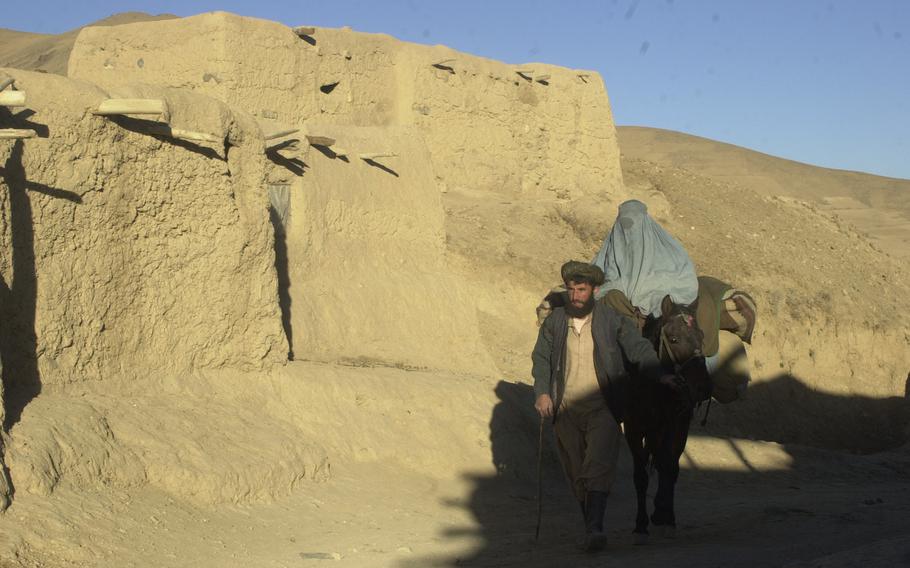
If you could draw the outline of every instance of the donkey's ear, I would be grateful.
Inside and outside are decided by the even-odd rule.
[[[661,311],[662,315],[666,315],[670,314],[673,310],[674,304],[670,296],[671,295],[666,295],[663,299],[661,303]]]

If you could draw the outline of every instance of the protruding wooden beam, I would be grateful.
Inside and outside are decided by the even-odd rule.
[[[93,114],[102,116],[121,115],[159,115],[166,121],[169,117],[169,113],[166,101],[162,99],[108,99],[101,102]]]
[[[219,138],[218,136],[212,134],[181,129],[173,128],[166,124],[160,123],[150,123],[143,126],[144,130],[152,134],[196,142],[218,143],[223,142],[223,137]]]
[[[299,139],[288,139],[286,140],[282,140],[275,142],[266,142],[266,152],[281,150],[288,150],[294,152],[300,152]]]
[[[299,37],[304,36],[313,36],[317,28],[309,26],[298,26],[293,28],[292,28],[295,34],[299,36]]]
[[[449,58],[430,64],[433,68],[448,72],[451,74],[455,74],[454,67],[453,69],[452,65],[456,60],[453,58]]]
[[[38,134],[34,130],[26,129],[0,129],[0,139],[16,139],[33,138]]]
[[[25,91],[13,91],[9,90],[0,92],[0,106],[25,106],[27,98]]]
[[[0,81],[0,91],[2,91],[15,83],[15,79],[11,77],[8,77]]]
[[[197,141],[213,143],[220,143],[224,141],[223,137],[219,137],[211,134],[180,129],[170,128],[171,135],[176,138],[193,141]]]
[[[264,132],[264,139],[268,141],[268,140],[272,140],[285,137],[298,132],[300,128],[294,128],[292,129],[287,129],[270,132]]]
[[[550,80],[550,75],[548,74],[542,74],[544,75],[539,75],[534,77],[534,80],[538,82],[539,83],[546,83]]]
[[[514,71],[525,80],[531,81],[533,77],[533,70],[529,69],[518,69]]]
[[[384,158],[394,157],[398,157],[398,153],[363,153],[358,155],[358,157],[363,160],[368,160],[372,161]]]
[[[348,155],[348,151],[344,148],[336,145],[332,145],[331,148],[332,152],[337,156],[346,156]]]
[[[322,146],[329,147],[335,144],[335,139],[328,137],[324,136],[312,135],[306,135],[305,137],[310,145],[317,145]]]

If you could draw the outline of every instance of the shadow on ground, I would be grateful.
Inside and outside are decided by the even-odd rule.
[[[653,540],[648,546],[632,545],[635,505],[630,456],[626,447],[621,454],[620,470],[607,512],[608,551],[593,557],[577,551],[574,544],[583,531],[582,518],[566,484],[553,447],[552,428],[547,423],[543,456],[543,517],[539,541],[534,540],[537,512],[537,458],[538,420],[533,409],[533,391],[530,385],[500,381],[495,388],[498,399],[490,421],[491,458],[498,474],[469,478],[474,488],[467,502],[450,503],[446,506],[467,508],[475,520],[474,526],[444,530],[439,539],[463,541],[465,554],[452,558],[430,557],[408,560],[402,566],[598,566],[606,562],[631,562],[636,566],[665,566],[669,561],[708,566],[778,566],[803,561],[897,537],[902,549],[894,552],[896,558],[910,558],[910,534],[903,521],[910,512],[910,449],[907,432],[910,416],[910,397],[844,397],[815,392],[796,376],[784,374],[751,387],[747,399],[725,406],[715,404],[706,427],[694,423],[689,445],[718,444],[738,463],[706,468],[684,454],[677,492],[678,539],[667,541]],[[778,452],[774,467],[750,462],[750,451]],[[758,445],[749,440],[764,440],[779,443]],[[657,484],[652,477],[650,501]]]

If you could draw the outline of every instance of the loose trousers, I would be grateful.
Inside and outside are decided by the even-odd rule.
[[[618,425],[608,408],[604,406],[593,410],[581,410],[566,406],[560,409],[555,422],[555,429],[558,453],[565,472],[577,500],[584,503],[586,491],[600,491],[609,493],[614,481],[622,435]]]

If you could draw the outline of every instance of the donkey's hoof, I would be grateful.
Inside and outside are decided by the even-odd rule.
[[[633,532],[633,545],[644,545],[648,544],[649,540],[649,534],[646,532],[642,533],[638,532]]]
[[[661,538],[668,539],[676,539],[676,526],[668,524],[669,525],[653,525],[653,532]]]
[[[585,542],[584,551],[590,553],[594,553],[602,551],[607,546],[607,536],[602,532],[593,532],[586,535]]]

